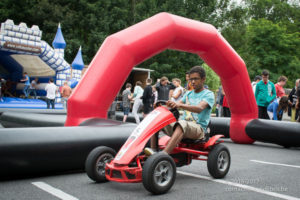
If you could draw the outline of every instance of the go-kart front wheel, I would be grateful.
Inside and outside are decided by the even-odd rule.
[[[109,147],[104,146],[100,146],[92,150],[89,154],[86,160],[85,165],[85,170],[89,178],[95,181],[96,182],[106,182],[107,180],[105,176],[105,169],[106,163],[110,161],[114,158],[116,154],[115,150]]]
[[[221,144],[218,144],[213,147],[208,156],[207,164],[208,170],[211,176],[215,178],[221,178],[225,177],[229,170],[231,161],[230,154],[230,153],[227,147]]]
[[[171,158],[168,154],[161,152],[160,153],[156,153],[149,157],[144,164],[142,174],[142,178],[144,187],[150,192],[154,194],[161,194],[165,193],[171,188],[175,181],[176,175],[176,166],[174,161],[172,157]]]

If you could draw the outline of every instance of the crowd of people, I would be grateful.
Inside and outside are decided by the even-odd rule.
[[[135,85],[132,93],[131,94],[132,86],[130,83],[126,83],[126,89],[122,93],[122,104],[124,115],[123,122],[126,122],[131,106],[131,102],[133,102],[132,113],[134,117],[137,124],[139,124],[140,120],[138,112],[143,107],[143,115],[144,117],[151,112],[154,108],[155,103],[158,101],[166,101],[164,102],[170,101],[179,103],[180,101],[184,101],[183,98],[186,93],[193,90],[192,84],[189,78],[189,71],[186,74],[186,82],[183,87],[179,78],[173,78],[171,83],[168,78],[164,76],[158,79],[156,83],[152,85],[152,79],[148,78],[146,81],[146,86],[143,90],[141,81],[137,81]]]
[[[299,88],[300,79],[296,79],[295,86],[289,94],[286,94],[284,87],[288,79],[286,76],[280,76],[276,84],[272,83],[269,79],[270,74],[268,70],[263,70],[261,76],[257,76],[259,81],[252,82],[252,84],[254,91],[256,101],[258,106],[258,110],[259,118],[264,119],[278,120],[282,120],[283,113],[286,112],[291,116],[291,121],[296,121],[300,122],[300,116],[299,118],[300,109],[300,105],[299,101],[300,97],[300,86]]]
[[[295,80],[295,85],[289,94],[286,93],[284,87],[288,79],[286,76],[280,76],[276,85],[269,80],[269,70],[263,70],[261,75],[256,76],[251,84],[258,107],[259,118],[263,119],[282,120],[283,113],[287,112],[291,119],[291,121],[300,121],[300,105],[299,101],[300,95],[300,79]],[[177,78],[172,79],[171,83],[166,76],[158,79],[157,83],[151,86],[152,80],[150,79],[146,80],[147,86],[143,91],[142,82],[138,81],[135,86],[133,95],[131,92],[131,88],[123,92],[123,104],[127,106],[124,110],[124,115],[123,122],[125,122],[130,111],[130,102],[134,101],[132,112],[135,118],[137,124],[141,123],[138,114],[138,110],[143,107],[144,113],[143,111],[144,116],[153,110],[153,106],[157,100],[162,100],[166,101],[170,100],[174,102],[180,102],[185,94],[193,89],[191,82],[189,79],[189,74],[187,71],[186,76],[186,82],[182,88],[181,84],[181,80]],[[216,117],[231,117],[230,107],[223,89],[221,85],[216,92]],[[206,84],[203,88],[207,89]]]

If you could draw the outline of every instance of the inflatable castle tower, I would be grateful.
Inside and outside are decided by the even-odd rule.
[[[73,81],[77,84],[81,78],[82,69],[84,68],[84,63],[82,57],[81,47],[80,47],[74,60],[71,65],[72,65],[72,77]],[[73,86],[73,85],[74,84],[70,85]]]
[[[83,59],[82,58],[81,47],[80,47],[78,52],[71,66],[72,66],[72,75],[70,69],[70,68],[59,71],[57,71],[56,79],[56,83],[59,87],[63,85],[66,80],[73,89],[77,84],[80,81],[81,77],[82,70],[84,67]],[[61,29],[60,23],[59,23],[56,35],[53,41],[52,46],[54,47],[54,51],[62,58],[64,58],[64,50],[66,46],[66,43],[63,36]],[[57,96],[57,102],[60,102],[60,96]]]

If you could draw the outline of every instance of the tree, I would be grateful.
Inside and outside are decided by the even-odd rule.
[[[220,79],[218,75],[205,63],[201,66],[205,69],[206,73],[206,80],[205,82],[208,86],[210,90],[215,91],[219,88],[220,84]]]
[[[257,20],[253,19],[248,26],[246,34],[247,42],[245,46],[244,53],[244,57],[246,61],[248,68],[249,73],[252,77],[260,73],[264,69],[268,69],[270,72],[270,78],[275,82],[280,75],[286,75],[289,79],[287,87],[292,87],[294,84],[294,80],[299,77],[300,71],[300,47],[300,36],[299,32],[292,33],[288,33],[287,28],[283,24],[279,23],[277,24],[265,19],[261,19]]]

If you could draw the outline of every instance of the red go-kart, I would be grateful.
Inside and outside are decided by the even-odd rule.
[[[178,167],[190,164],[193,159],[198,160],[207,161],[207,167],[211,176],[215,178],[222,178],[228,173],[230,166],[230,153],[227,147],[219,143],[224,141],[217,141],[224,135],[216,135],[210,138],[206,132],[206,137],[202,140],[183,139],[170,155],[160,151],[149,156],[144,153],[144,149],[147,143],[154,134],[158,137],[158,133],[166,126],[176,121],[179,117],[179,113],[177,109],[169,109],[163,106],[159,106],[148,115],[135,129],[117,154],[112,148],[101,146],[96,148],[90,152],[86,160],[85,167],[88,176],[93,180],[98,182],[112,181],[130,183],[143,182],[144,187],[153,194],[162,194],[167,192],[173,185],[176,177],[176,167]],[[158,138],[158,150],[163,150],[171,137],[165,136]]]

